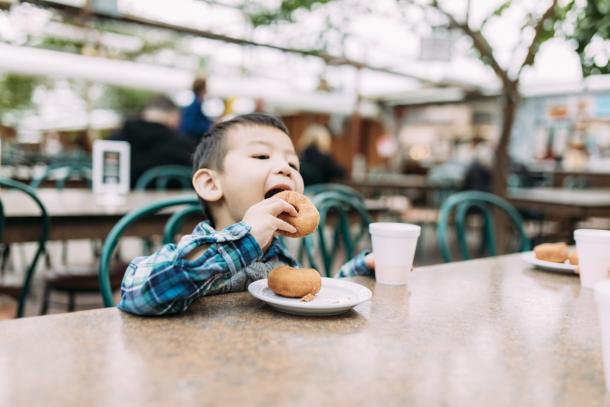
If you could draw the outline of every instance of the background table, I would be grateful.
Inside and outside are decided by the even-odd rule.
[[[103,205],[90,189],[39,189],[38,194],[40,199],[44,204],[51,219],[50,240],[88,239],[105,238],[110,230],[122,216],[131,211],[161,199],[180,196],[189,195],[182,191],[167,191],[163,192],[149,191],[139,192],[134,190],[128,194],[121,205]],[[6,221],[3,241],[7,243],[35,241],[40,233],[39,209],[31,199],[20,191],[8,190],[2,190],[1,198],[5,213]],[[156,216],[148,217],[130,227],[126,234],[134,236],[144,237],[160,233],[169,215],[165,212]]]
[[[513,204],[519,208],[535,210],[550,214],[583,218],[590,216],[610,216],[610,189],[576,189],[554,188],[514,188],[508,190],[508,198]]]
[[[186,314],[177,317],[139,318],[109,309],[0,322],[0,405],[91,406],[124,405],[286,405],[351,405],[574,406],[601,405],[605,398],[599,331],[592,290],[582,289],[576,276],[552,274],[529,269],[517,254],[493,258],[421,268],[412,273],[409,287],[382,286],[367,278],[355,279],[373,290],[373,299],[347,314],[328,318],[298,317],[277,313],[246,293],[213,296],[198,300]]]
[[[39,197],[45,206],[51,219],[50,240],[89,239],[104,238],[121,217],[131,211],[161,199],[189,195],[182,191],[133,191],[128,194],[122,204],[113,206],[101,204],[90,189],[61,189],[38,189]],[[8,243],[35,241],[40,233],[39,209],[31,199],[20,191],[2,190],[1,200],[5,210],[6,222],[3,242]],[[170,213],[165,211],[157,215],[145,218],[137,222],[126,231],[127,235],[144,237],[161,233]],[[367,208],[374,218],[394,212],[380,201],[367,200]],[[187,220],[182,230],[191,231],[197,222]]]

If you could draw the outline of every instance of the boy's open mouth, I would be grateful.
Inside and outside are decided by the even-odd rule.
[[[265,194],[264,198],[267,199],[275,195],[276,194],[281,192],[285,190],[289,190],[290,188],[286,186],[279,186],[271,189],[266,193]]]

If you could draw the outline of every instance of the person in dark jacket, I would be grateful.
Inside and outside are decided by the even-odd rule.
[[[177,131],[180,115],[178,107],[167,97],[159,96],[152,101],[145,109],[140,118],[126,121],[119,132],[110,137],[111,140],[129,141],[131,148],[131,186],[133,187],[140,176],[148,169],[162,165],[175,165],[192,166],[192,155],[196,147],[195,141],[180,135]]]
[[[300,170],[305,186],[336,181],[345,177],[346,173],[344,168],[334,160],[330,154],[331,144],[331,136],[329,131],[325,126],[318,124],[311,124],[306,128],[298,142],[299,151],[300,151],[299,157],[301,165]]]
[[[211,126],[213,123],[203,112],[203,105],[207,90],[207,83],[205,78],[196,78],[193,83],[192,87],[194,98],[190,105],[183,108],[181,112],[180,129],[181,133],[193,139],[198,142]]]

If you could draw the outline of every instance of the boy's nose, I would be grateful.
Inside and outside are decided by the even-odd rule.
[[[281,161],[276,164],[275,171],[278,174],[284,175],[290,177],[292,173],[291,168],[288,162],[285,162]]]

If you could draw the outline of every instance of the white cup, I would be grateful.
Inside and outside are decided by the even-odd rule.
[[[597,282],[608,279],[610,267],[610,231],[606,230],[588,229],[577,229],[574,233],[574,238],[576,242],[579,266],[580,279],[582,287],[593,288]]]
[[[595,296],[598,312],[598,318],[601,334],[601,341],[603,358],[603,362],[605,381],[607,390],[610,391],[610,280],[606,280],[598,283],[595,286]]]
[[[421,228],[416,225],[403,223],[383,222],[376,222],[369,225],[369,230],[371,235],[373,252],[375,257],[375,275],[377,283],[392,285],[402,285],[407,284],[408,276],[411,271],[417,243]]]

